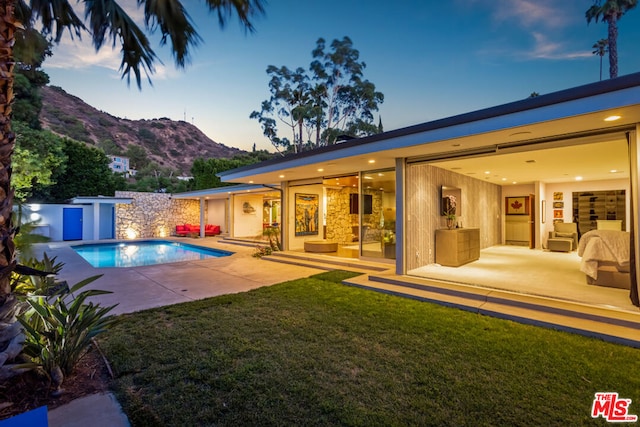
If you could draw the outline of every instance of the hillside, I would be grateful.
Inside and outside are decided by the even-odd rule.
[[[132,120],[122,119],[96,109],[87,104],[79,98],[69,94],[59,87],[47,86],[42,88],[43,107],[40,116],[43,127],[59,135],[68,137],[104,149],[107,154],[123,154],[130,145],[141,146],[147,153],[149,159],[164,167],[176,169],[183,174],[188,174],[193,162],[197,157],[210,158],[228,158],[246,152],[239,149],[225,146],[210,139],[196,127],[184,121],[174,121],[167,118],[144,120]]]

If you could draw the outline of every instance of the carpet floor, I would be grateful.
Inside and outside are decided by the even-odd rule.
[[[482,250],[479,260],[457,267],[449,267],[433,264],[425,266],[409,271],[409,275],[529,294],[557,298],[589,304],[612,307],[637,312],[637,308],[630,303],[628,290],[589,285],[586,282],[585,274],[579,270],[580,258],[575,251],[567,253],[531,249],[519,246],[494,246]]]

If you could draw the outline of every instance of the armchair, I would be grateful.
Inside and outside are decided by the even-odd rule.
[[[548,249],[552,251],[562,251],[569,252],[577,249],[578,245],[578,240],[577,223],[554,223],[554,231],[549,232],[548,242],[547,240]]]

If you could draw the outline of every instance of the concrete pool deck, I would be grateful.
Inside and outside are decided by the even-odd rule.
[[[220,295],[241,292],[290,280],[306,277],[324,271],[313,268],[271,262],[252,257],[255,248],[222,243],[220,238],[168,238],[163,240],[170,240],[233,252],[231,256],[148,266],[119,268],[94,268],[70,247],[81,242],[53,242],[34,245],[34,253],[40,258],[45,251],[49,257],[57,257],[56,261],[64,263],[64,267],[58,277],[72,285],[91,276],[103,274],[103,276],[90,284],[86,288],[111,291],[111,294],[94,297],[91,300],[105,306],[119,304],[112,312],[118,315],[163,306],[197,300]],[[103,243],[111,241],[82,242],[83,243]]]
[[[58,277],[72,285],[99,273],[104,275],[85,288],[112,291],[108,295],[94,296],[91,300],[104,306],[119,304],[111,313],[123,314],[226,294],[243,292],[265,286],[305,277],[326,271],[320,269],[272,262],[252,257],[255,248],[222,243],[220,238],[168,238],[163,240],[170,240],[233,252],[230,256],[149,266],[120,268],[94,268],[72,249],[71,245],[85,243],[105,243],[110,241],[88,242],[55,242],[33,245],[34,255],[40,258],[45,251],[49,257],[57,257],[56,261],[65,264]],[[84,397],[50,411],[48,417],[50,427],[86,426],[99,427],[123,427],[131,425],[111,392]]]

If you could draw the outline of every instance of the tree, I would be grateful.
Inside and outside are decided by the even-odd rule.
[[[299,67],[292,71],[286,67],[268,66],[270,98],[262,102],[261,111],[252,111],[250,118],[257,119],[262,126],[264,134],[278,150],[290,150],[297,152],[309,148],[335,144],[339,135],[347,135],[355,137],[378,133],[380,126],[375,126],[373,114],[384,99],[384,95],[376,90],[374,84],[362,78],[366,63],[359,61],[359,53],[347,36],[340,40],[333,40],[328,51],[324,38],[317,39],[316,47],[312,52],[312,61],[308,70]],[[278,123],[286,125],[292,139],[278,136]]]
[[[602,79],[602,71],[603,59],[604,55],[608,52],[608,43],[607,39],[601,39],[592,46],[593,50],[594,49],[592,53],[599,56],[600,58],[600,65],[599,72],[600,82]]]
[[[122,59],[119,71],[129,84],[132,73],[140,89],[142,73],[150,80],[157,58],[145,33],[116,1],[110,0],[96,2],[84,0],[86,25],[75,13],[70,3],[66,0],[32,2],[30,7],[21,1],[9,0],[0,0],[0,306],[6,302],[10,294],[10,274],[15,265],[13,237],[16,232],[11,220],[14,194],[11,183],[12,154],[14,150],[15,136],[11,130],[11,119],[14,77],[14,46],[17,35],[23,27],[30,28],[41,26],[45,35],[52,35],[58,43],[66,30],[78,37],[86,30],[89,34],[97,51],[106,43],[121,46]],[[136,3],[144,9],[144,27],[148,33],[161,32],[161,46],[169,42],[176,66],[183,68],[190,62],[190,51],[202,41],[194,27],[192,21],[180,0],[154,1],[141,0]],[[215,13],[221,27],[233,15],[237,16],[245,30],[254,31],[251,19],[254,15],[263,13],[263,0],[204,0],[211,12]]]
[[[16,136],[16,144],[13,161],[13,186],[20,201],[24,201],[31,196],[32,192],[42,187],[46,187],[54,184],[53,171],[57,171],[57,175],[64,175],[66,158],[63,151],[64,142],[62,138],[49,131],[32,129],[25,123],[16,121],[13,125]]]
[[[41,192],[49,196],[38,195],[44,198],[46,202],[62,203],[76,196],[113,196],[116,190],[121,190],[125,188],[124,180],[112,172],[109,166],[109,160],[102,150],[88,146],[84,143],[64,138],[62,151],[65,157],[64,168],[59,168],[54,171],[52,179],[55,183],[47,188],[43,188]]]
[[[223,183],[216,174],[225,171],[263,161],[273,158],[273,154],[263,150],[258,150],[247,154],[235,156],[231,159],[221,158],[212,158],[208,159],[198,158],[194,161],[191,171],[193,178],[193,190],[207,189],[233,185],[229,183]]]
[[[603,0],[596,0],[592,6],[586,11],[585,16],[589,24],[593,19],[597,23],[600,19],[608,24],[608,43],[610,74],[610,78],[615,78],[618,74],[618,61],[617,42],[618,32],[617,21],[627,12],[637,6],[637,0]]]

